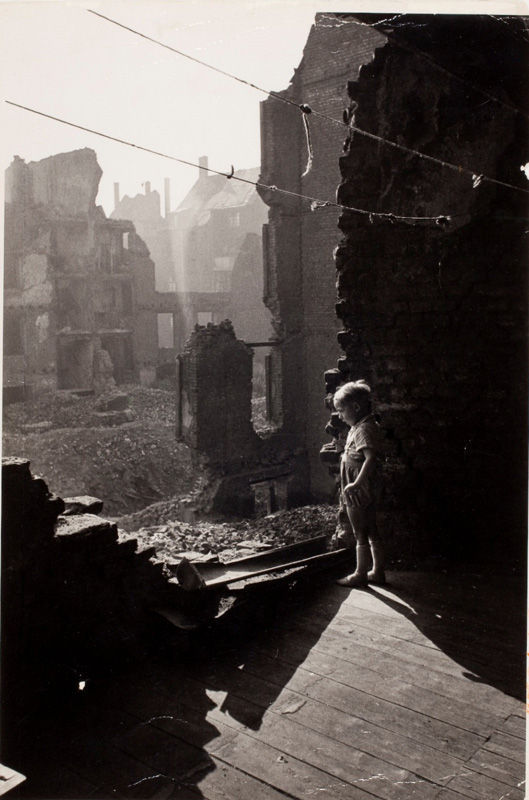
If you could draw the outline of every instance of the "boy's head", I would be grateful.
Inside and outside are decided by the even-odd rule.
[[[339,387],[334,396],[333,401],[336,409],[347,423],[352,424],[358,421],[371,412],[371,389],[364,379],[348,382]]]

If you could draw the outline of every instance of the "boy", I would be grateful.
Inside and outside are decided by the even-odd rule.
[[[355,572],[337,581],[341,585],[360,588],[368,586],[368,581],[379,584],[385,584],[383,547],[378,537],[376,525],[376,501],[377,483],[376,456],[379,445],[378,423],[371,411],[371,389],[363,379],[346,383],[337,390],[334,396],[334,405],[340,416],[350,427],[341,460],[340,471],[341,493],[340,520],[346,529],[350,528],[355,538],[357,562]],[[372,570],[368,572],[370,550],[373,562]],[[347,532],[338,537],[338,539],[347,539]]]

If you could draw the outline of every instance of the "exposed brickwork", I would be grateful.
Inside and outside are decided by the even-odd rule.
[[[196,469],[202,475],[204,488],[194,502],[194,512],[198,517],[224,513],[229,515],[252,514],[255,510],[255,487],[265,483],[273,487],[282,508],[291,507],[307,501],[307,476],[306,453],[289,433],[274,432],[263,438],[256,434],[251,421],[252,351],[243,341],[236,339],[231,322],[227,320],[219,325],[197,326],[178,361],[177,378],[178,386],[177,435],[192,448]]]
[[[307,450],[309,461],[309,489],[317,498],[328,498],[333,490],[333,484],[318,456],[327,414],[321,396],[321,381],[324,370],[337,354],[336,333],[338,325],[333,320],[336,299],[335,276],[332,254],[339,239],[337,211],[328,208],[310,212],[309,203],[263,190],[261,195],[270,208],[264,240],[265,280],[265,300],[274,317],[274,327],[283,343],[280,350],[274,351],[275,387],[274,420],[288,429]],[[312,170],[302,178],[307,164],[307,148],[300,110],[271,98],[262,103],[262,182],[314,197],[334,201],[340,176],[338,163],[347,130],[313,115],[308,116],[314,155]],[[317,14],[300,62],[291,84],[281,95],[299,104],[304,103],[339,120],[347,103],[346,84],[362,65],[372,59],[375,47],[386,40],[375,30],[344,22],[342,15]]]
[[[472,178],[374,143],[354,133],[340,162],[343,180],[339,190],[339,201],[374,210],[410,215],[454,215],[447,226],[392,224],[344,213],[339,221],[344,237],[336,253],[338,297],[337,312],[345,328],[338,336],[346,355],[337,363],[343,379],[364,377],[372,383],[387,435],[385,459],[385,497],[381,519],[394,553],[428,551],[453,556],[488,551],[500,556],[521,551],[525,538],[525,489],[526,485],[527,209],[526,195],[485,183],[473,188]],[[526,160],[526,128],[520,116],[474,92],[408,49],[387,45],[349,86],[355,125],[453,163],[527,188],[519,168]],[[526,107],[527,82],[520,79],[527,47],[515,33],[491,18],[428,18],[419,26],[404,27],[400,34],[444,67],[518,106]]]

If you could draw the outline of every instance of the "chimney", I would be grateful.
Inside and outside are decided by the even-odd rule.
[[[150,181],[146,181],[145,184],[145,195],[146,195],[150,194],[151,190],[151,185]]]
[[[114,185],[114,208],[116,209],[120,201],[119,183],[118,182],[114,182],[113,187]]]
[[[199,180],[206,178],[208,175],[208,156],[200,156],[199,159]]]
[[[170,213],[170,207],[171,203],[170,198],[170,178],[164,178],[164,215],[166,219]]]

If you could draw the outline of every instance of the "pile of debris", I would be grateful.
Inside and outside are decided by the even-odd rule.
[[[174,520],[174,505],[178,500],[158,503],[142,511],[117,520],[119,528],[134,534],[143,547],[155,547],[157,559],[165,563],[176,563],[184,557],[194,561],[207,560],[217,556],[224,561],[324,535],[330,537],[334,533],[336,525],[336,507],[328,505],[305,506],[287,511],[280,511],[262,518],[237,521],[213,522],[201,521],[190,523]],[[145,524],[149,514],[155,523]]]
[[[114,516],[129,513],[166,498],[189,493],[195,485],[189,449],[175,439],[175,408],[174,393],[158,389],[134,386],[127,386],[106,396],[79,396],[70,392],[51,393],[31,402],[11,404],[4,408],[3,455],[29,458],[33,473],[44,475],[52,491],[62,497],[87,494],[102,498],[104,502],[104,514]]]

